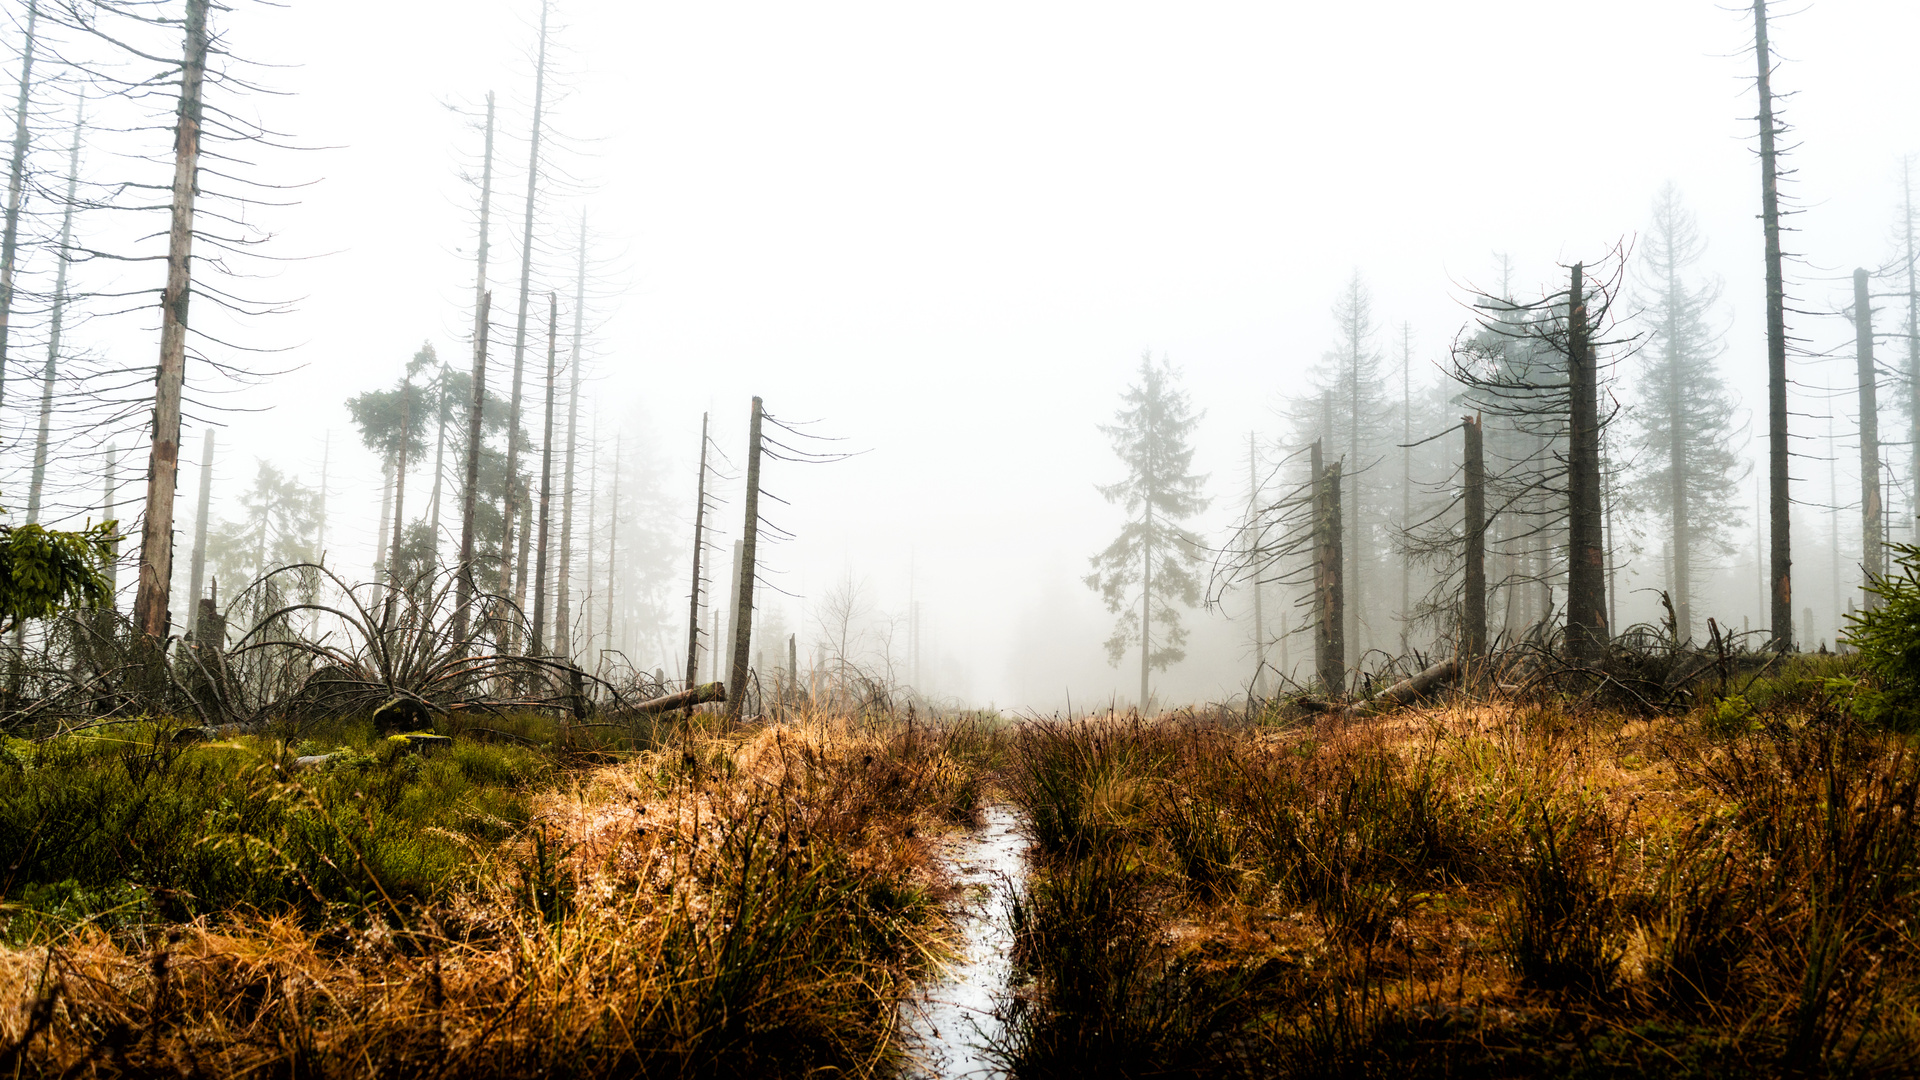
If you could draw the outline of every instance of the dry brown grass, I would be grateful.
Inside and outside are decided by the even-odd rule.
[[[908,982],[941,952],[944,928],[927,836],[977,812],[985,735],[816,717],[736,734],[692,733],[620,764],[561,773],[559,785],[535,797],[535,827],[499,845],[470,844],[473,883],[429,904],[392,910],[336,911],[319,923],[259,912],[109,933],[92,924],[69,925],[0,952],[0,1075],[390,1076],[872,1074],[897,1060],[896,1004]]]

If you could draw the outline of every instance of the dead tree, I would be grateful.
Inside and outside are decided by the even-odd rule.
[[[1568,446],[1569,551],[1567,618],[1569,651],[1573,658],[1584,663],[1597,660],[1609,639],[1605,582],[1605,555],[1600,455],[1601,430],[1598,412],[1597,368],[1589,328],[1583,264],[1575,263],[1571,270],[1566,331],[1570,417]]]
[[[1765,265],[1769,395],[1768,414],[1770,573],[1770,626],[1773,648],[1782,653],[1793,651],[1791,578],[1790,491],[1784,275],[1781,238],[1777,136],[1783,129],[1776,121],[1771,81],[1772,65],[1765,0],[1754,0],[1755,44]]]
[[[610,495],[610,512],[609,541],[607,552],[607,580],[604,633],[607,648],[613,648],[613,620],[619,503],[619,490],[621,453],[620,438],[617,434],[613,468],[613,480]]]
[[[14,307],[18,232],[18,225],[24,189],[26,157],[29,145],[29,112],[32,71],[36,48],[38,0],[28,0],[13,140],[8,178],[8,189],[3,232],[0,232],[0,402],[4,401],[11,315]],[[204,5],[201,14],[204,27]]]
[[[456,586],[456,601],[453,626],[453,639],[464,649],[470,625],[472,600],[475,590],[473,567],[475,555],[475,524],[480,462],[483,442],[483,420],[488,334],[491,292],[483,292],[476,308],[473,363],[468,410],[467,440],[462,491],[461,534]]]
[[[191,258],[203,105],[203,88],[209,43],[207,20],[209,0],[186,0],[180,100],[175,129],[174,164],[166,281],[161,304],[161,346],[157,371],[151,447],[147,475],[147,494],[134,615],[136,627],[156,648],[168,633],[174,499],[176,489],[188,310],[191,288]]]
[[[557,353],[557,297],[550,292],[549,343],[545,384],[544,425],[537,527],[538,540],[535,562],[534,600],[532,631],[532,651],[534,655],[546,655],[546,623],[548,596],[548,568],[553,455],[555,384]]]
[[[1312,451],[1315,499],[1314,513],[1316,670],[1324,693],[1335,696],[1344,693],[1346,685],[1345,650],[1345,597],[1343,577],[1341,501],[1341,462],[1323,464],[1321,444],[1316,441]]]
[[[708,436],[709,416],[703,413],[696,500],[696,515],[693,545],[686,676],[688,688],[696,684],[698,676],[700,617],[702,591],[701,580],[705,522]]]
[[[501,591],[504,595],[511,590],[514,561],[507,557],[512,546],[513,518],[518,507],[515,484],[519,457],[524,361],[527,329],[534,227],[540,171],[540,152],[544,110],[549,5],[542,0],[536,64],[536,82],[530,138],[526,193],[522,237],[522,256],[513,358],[513,374],[509,413],[509,427],[506,465],[507,489]],[[524,532],[520,562],[520,590],[525,588]]]
[[[388,588],[387,605],[390,614],[402,584],[400,577],[403,568],[402,555],[404,532],[404,505],[410,433],[411,373],[410,369],[404,378],[401,393],[401,425],[399,443],[395,464],[395,491],[391,540],[387,565]]]
[[[569,367],[569,396],[563,490],[562,517],[557,589],[557,651],[564,655],[572,654],[571,568],[577,432],[580,380],[580,359],[585,285],[586,222],[582,217],[576,280],[576,296]]]
[[[1862,531],[1862,569],[1865,588],[1864,603],[1868,609],[1879,607],[1880,597],[1871,587],[1886,574],[1877,401],[1877,370],[1875,366],[1869,272],[1865,269],[1856,269],[1853,274],[1855,339],[1858,389]]]
[[[215,452],[215,429],[209,428],[205,434],[200,474],[194,542],[191,557],[189,607],[189,631],[196,631],[196,642],[205,640],[197,634],[199,605],[205,578],[206,549],[210,514],[210,493]]]
[[[1462,418],[1464,451],[1463,482],[1463,524],[1462,535],[1464,550],[1460,652],[1467,657],[1483,656],[1487,649],[1487,582],[1485,562],[1486,506],[1486,474],[1481,419],[1476,416]]]
[[[733,672],[728,684],[733,687],[732,698],[728,698],[728,717],[737,720],[747,694],[748,649],[753,639],[753,585],[755,581],[755,555],[760,535],[760,397],[753,400],[753,417],[747,426],[747,522],[741,529],[739,544],[739,576],[733,585]]]
[[[82,113],[77,111],[69,157],[67,181],[57,257],[56,281],[50,314],[46,359],[42,371],[40,404],[26,520],[30,525],[39,521],[49,450],[55,381],[58,373],[71,253],[72,226],[77,192],[79,157],[84,126]]]

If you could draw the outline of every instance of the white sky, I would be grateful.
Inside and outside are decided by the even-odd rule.
[[[1430,3],[571,3],[555,9],[563,95],[554,122],[576,140],[562,161],[591,191],[551,207],[561,222],[585,209],[615,262],[596,359],[600,415],[646,425],[671,489],[690,507],[700,412],[711,407],[723,443],[742,444],[749,396],[871,450],[856,461],[819,468],[769,467],[767,484],[795,504],[777,517],[801,537],[773,553],[789,587],[812,596],[850,567],[888,611],[904,608],[911,560],[928,617],[928,652],[951,655],[971,698],[1013,707],[1101,701],[1138,678],[1104,665],[1107,618],[1078,579],[1120,521],[1093,489],[1118,469],[1096,424],[1108,418],[1143,349],[1172,357],[1201,409],[1200,460],[1222,497],[1238,490],[1246,431],[1278,432],[1275,406],[1331,342],[1334,293],[1358,267],[1384,323],[1411,322],[1420,359],[1433,362],[1465,319],[1466,284],[1492,282],[1493,252],[1510,253],[1529,288],[1643,228],[1654,191],[1671,177],[1695,210],[1726,288],[1729,371],[1749,405],[1763,402],[1762,292],[1748,15],[1701,0]],[[300,310],[259,327],[305,367],[250,394],[268,413],[234,419],[222,472],[245,477],[253,454],[313,475],[325,430],[335,432],[334,537],[347,537],[346,504],[369,545],[379,501],[376,463],[353,444],[345,397],[392,381],[423,338],[459,364],[471,315],[471,195],[457,171],[478,156],[478,136],[442,104],[500,93],[504,125],[494,235],[496,305],[511,307],[535,2],[330,0],[239,14],[223,24],[236,52],[293,67],[266,76],[293,96],[258,105],[267,123],[323,150],[297,162],[322,180],[276,220],[284,254],[331,252],[285,271]],[[1911,44],[1920,39],[1920,3],[1828,0],[1775,23],[1797,152],[1799,295],[1813,309],[1843,304],[1848,270],[1888,260],[1901,154],[1920,150]],[[1242,647],[1218,619],[1195,615],[1194,656],[1158,682],[1167,698],[1222,696],[1242,677]],[[1849,336],[1843,320],[1796,321],[1821,346]],[[571,260],[564,253],[534,277],[567,296]]]

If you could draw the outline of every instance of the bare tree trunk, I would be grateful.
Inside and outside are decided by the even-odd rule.
[[[1582,662],[1597,661],[1610,638],[1606,617],[1605,558],[1600,462],[1597,371],[1589,327],[1582,263],[1572,267],[1568,315],[1568,362],[1571,415],[1568,464],[1569,515],[1568,520],[1569,559],[1567,609],[1568,643],[1571,656]]]
[[[557,653],[568,656],[572,655],[571,563],[575,493],[575,473],[580,375],[580,360],[584,298],[584,279],[586,228],[584,215],[582,219],[579,258],[576,279],[576,297],[570,361],[567,437],[564,467],[562,518],[557,590]]]
[[[1765,0],[1754,0],[1759,135],[1762,176],[1762,216],[1764,229],[1768,350],[1769,408],[1770,627],[1773,648],[1781,652],[1793,651],[1791,578],[1790,491],[1784,281],[1780,235],[1776,133],[1770,78],[1772,68]]]
[[[3,234],[0,238],[0,401],[4,401],[6,370],[11,314],[14,307],[18,225],[24,189],[25,158],[29,145],[28,109],[32,67],[35,53],[38,0],[28,0],[15,126],[8,182],[8,194]],[[204,21],[204,6],[200,15]]]
[[[46,361],[43,368],[39,417],[27,513],[27,524],[37,523],[42,502],[44,481],[49,450],[53,392],[57,374],[67,290],[72,224],[77,188],[77,170],[83,123],[77,112],[72,141],[59,245],[55,290],[51,309]]]
[[[156,384],[152,439],[147,476],[147,494],[134,618],[137,629],[157,647],[168,634],[174,499],[176,493],[187,321],[191,282],[191,259],[204,78],[208,45],[208,0],[186,0],[180,106],[177,116],[167,279],[161,303],[162,333]]]
[[[607,551],[607,583],[605,613],[605,630],[606,648],[613,648],[613,617],[617,544],[617,532],[619,504],[620,458],[620,437],[616,434],[616,448],[614,461],[613,480],[610,496],[610,522],[609,543]]]
[[[438,417],[434,469],[434,480],[430,498],[430,532],[433,538],[434,563],[438,565],[442,516],[441,512],[442,502],[446,434],[449,418],[449,407],[447,403],[447,384],[450,369],[443,361],[436,396]]]
[[[372,566],[375,582],[387,582],[387,565],[390,552],[388,540],[391,535],[393,483],[393,459],[389,456],[382,459],[382,500],[380,517],[376,533],[374,557]]]
[[[1403,398],[1402,475],[1401,479],[1402,499],[1402,514],[1400,526],[1403,536],[1411,527],[1411,455],[1412,443],[1410,375],[1411,358],[1410,325],[1403,323]],[[1400,560],[1401,592],[1399,614],[1401,624],[1400,651],[1403,656],[1411,653],[1409,640],[1411,597],[1411,560],[1404,557]]]
[[[1258,698],[1266,697],[1266,639],[1264,627],[1263,588],[1256,569],[1252,585],[1254,628],[1254,645],[1256,669],[1252,692]],[[1256,435],[1249,432],[1249,520],[1259,513],[1258,457]],[[1248,541],[1250,548],[1255,540],[1250,536]]]
[[[732,630],[733,644],[728,707],[730,719],[739,719],[744,703],[749,672],[749,653],[755,580],[763,407],[762,399],[756,396],[752,401],[745,498],[745,519],[741,551],[741,564]]]
[[[388,606],[390,611],[402,583],[400,578],[403,568],[402,556],[404,532],[404,505],[410,434],[411,374],[403,380],[401,407],[400,442],[396,457],[392,530],[387,568],[389,585]]]
[[[699,651],[699,621],[701,602],[701,573],[702,551],[704,543],[705,487],[707,472],[708,415],[703,413],[699,472],[697,480],[696,515],[693,545],[689,625],[687,644],[686,684],[690,687],[697,683]]]
[[[514,587],[513,600],[515,615],[508,630],[513,643],[513,651],[518,652],[524,644],[520,638],[520,628],[527,610],[526,599],[528,557],[531,549],[532,525],[532,500],[530,491],[525,491],[520,501],[520,517],[518,533],[518,548],[516,564],[518,570]]]
[[[210,511],[211,472],[215,456],[216,432],[210,427],[205,433],[200,475],[194,543],[191,556],[189,607],[187,613],[189,631],[195,634],[196,642],[200,641],[199,628],[199,601],[203,594],[205,560]]]
[[[597,516],[597,491],[598,483],[597,460],[597,409],[590,446],[589,463],[589,501],[586,517],[585,569],[583,576],[584,588],[581,600],[579,622],[581,626],[582,648],[591,656],[594,651],[593,641],[594,637],[590,607],[592,585],[595,579],[593,534]]]
[[[1150,705],[1150,659],[1153,535],[1151,500],[1143,500],[1145,528],[1142,541],[1143,561],[1143,592],[1141,622],[1141,662],[1139,708],[1141,715],[1147,715]]]
[[[453,638],[463,652],[468,638],[474,585],[473,562],[475,555],[475,519],[483,436],[483,419],[488,333],[491,293],[483,291],[476,309],[476,320],[462,492],[461,531]],[[491,119],[491,95],[489,95],[489,111]]]
[[[330,439],[331,433],[330,428],[325,434],[323,442],[323,457],[318,497],[317,532],[315,549],[316,557],[324,564],[326,551],[325,544],[325,536],[330,457]]]
[[[1909,527],[1915,530],[1914,542],[1920,543],[1920,255],[1916,252],[1911,170],[1912,160],[1910,156],[1903,164],[1904,219],[1903,223],[1908,302],[1907,323],[1907,370],[1909,386],[1909,445],[1911,449],[1912,470],[1910,478],[1914,504],[1909,515]]]
[[[1485,504],[1485,466],[1482,422],[1479,416],[1463,418],[1464,450],[1463,538],[1465,546],[1461,653],[1465,658],[1485,655],[1487,647],[1487,586],[1485,560],[1486,509]]]
[[[553,456],[555,385],[557,354],[557,298],[550,292],[549,345],[545,387],[544,424],[537,528],[538,542],[535,558],[534,602],[532,626],[532,655],[546,655],[546,620],[548,596],[548,567]]]
[[[543,121],[545,64],[547,44],[548,4],[542,0],[536,67],[536,87],[529,150],[529,159],[522,241],[522,258],[513,360],[513,377],[510,403],[507,460],[508,491],[506,520],[508,537],[512,535],[514,513],[518,510],[515,486],[520,445],[524,359],[527,331],[534,221],[539,173],[539,155]],[[517,604],[524,599],[525,568],[524,563],[526,543],[522,535],[519,584],[514,590]],[[506,594],[512,581],[512,562],[503,561],[501,590]],[[502,545],[504,561],[512,545],[507,543]]]
[[[117,483],[116,470],[118,459],[117,444],[110,443],[107,449],[104,474],[102,513],[102,521],[117,521],[114,515],[117,508]],[[117,595],[119,584],[119,540],[117,535],[111,543],[111,554],[105,572],[109,588],[109,607],[117,611]],[[116,528],[116,534],[123,531]]]
[[[1866,588],[1863,603],[1868,610],[1879,608],[1880,598],[1870,587],[1886,575],[1877,408],[1877,374],[1873,350],[1873,334],[1869,274],[1866,269],[1856,269],[1853,274],[1859,416],[1861,495],[1862,517],[1862,571]]]
[[[1316,440],[1312,448],[1310,461],[1313,481],[1313,521],[1315,565],[1316,665],[1323,692],[1331,697],[1343,694],[1346,686],[1344,618],[1343,559],[1341,528],[1341,465],[1337,462],[1329,466],[1324,463],[1321,441]]]

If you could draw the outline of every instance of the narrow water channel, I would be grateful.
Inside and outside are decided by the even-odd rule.
[[[962,940],[956,959],[939,980],[928,983],[906,1006],[903,1024],[913,1063],[907,1070],[908,1076],[956,1080],[960,1078],[995,1078],[1003,1076],[984,1051],[1000,1034],[1000,1007],[1010,988],[1012,937],[1010,905],[1014,890],[1023,886],[1026,871],[1022,853],[1029,842],[1011,807],[995,804],[985,810],[983,827],[945,840],[942,856],[963,893]]]

